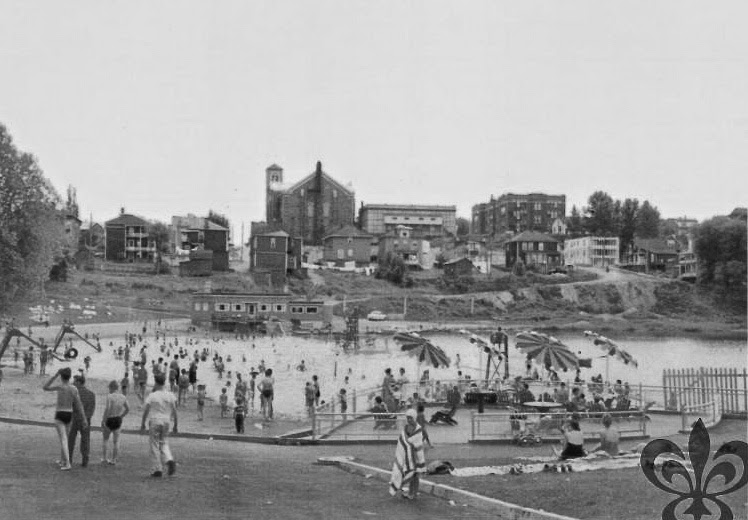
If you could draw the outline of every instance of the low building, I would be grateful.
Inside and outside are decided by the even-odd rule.
[[[154,261],[156,249],[155,241],[150,235],[150,224],[146,220],[131,214],[126,213],[122,207],[120,216],[105,222],[105,258],[110,261]]]
[[[433,267],[435,259],[434,251],[431,249],[430,242],[426,240],[417,238],[411,235],[412,229],[408,226],[399,225],[394,230],[379,238],[378,251],[378,257],[380,260],[384,258],[389,254],[394,254],[402,258],[408,267],[427,270]]]
[[[562,254],[560,250],[560,244],[558,240],[547,234],[531,231],[525,231],[513,237],[505,242],[506,258],[506,266],[510,268],[514,267],[517,263],[521,263],[528,267],[532,266],[546,272],[563,265]]]
[[[229,270],[229,254],[228,250],[229,236],[228,229],[205,218],[196,216],[191,213],[186,216],[172,216],[171,227],[171,240],[172,252],[177,254],[182,253],[188,254],[192,250],[203,250],[212,252],[212,270],[225,271]]]
[[[209,325],[215,329],[227,331],[246,330],[261,330],[270,323],[279,323],[289,331],[292,324],[304,323],[316,325],[319,329],[331,327],[333,312],[333,304],[321,301],[302,301],[288,293],[236,293],[203,292],[192,295],[191,322],[196,325]]]
[[[180,262],[178,266],[180,276],[211,276],[213,269],[213,252],[208,250],[194,250],[189,252],[189,259],[186,261]]]
[[[324,237],[323,242],[323,262],[331,262],[339,266],[352,262],[358,265],[364,264],[368,265],[371,261],[371,244],[373,236],[358,229],[353,226],[346,226]]]
[[[362,204],[359,210],[359,224],[362,230],[376,236],[395,233],[398,226],[406,226],[411,228],[412,236],[416,238],[428,238],[442,236],[446,234],[455,235],[457,231],[456,216],[456,206],[426,205],[371,204]]]
[[[572,265],[581,266],[606,267],[612,265],[617,265],[620,252],[620,242],[618,237],[585,236],[573,239],[567,239],[564,243],[564,263]]]
[[[642,272],[674,272],[677,265],[680,246],[678,242],[673,238],[665,239],[661,238],[645,239],[635,238],[633,243],[623,254],[621,258],[621,265],[631,270]]]
[[[80,224],[79,245],[79,249],[99,250],[104,251],[104,245],[105,231],[103,225],[93,222],[84,222]]]
[[[466,276],[470,276],[479,271],[470,259],[466,258],[459,258],[444,263],[443,268],[444,276],[448,278],[456,278]]]

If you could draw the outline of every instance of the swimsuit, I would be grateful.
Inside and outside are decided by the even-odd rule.
[[[115,431],[119,429],[120,429],[122,422],[122,417],[116,416],[118,417],[111,417],[107,418],[105,422],[105,426],[111,431]]]
[[[66,425],[71,423],[73,415],[73,411],[57,411],[55,414],[55,420],[61,422]]]

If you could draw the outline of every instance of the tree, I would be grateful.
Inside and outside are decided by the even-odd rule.
[[[637,214],[639,210],[639,201],[636,199],[626,198],[621,205],[620,222],[619,239],[620,253],[622,253],[628,249],[633,243],[636,231]]]
[[[404,282],[406,275],[407,267],[402,257],[389,251],[384,258],[380,259],[378,268],[375,274],[375,277],[381,279],[385,279],[395,284],[400,285]]]
[[[67,198],[65,206],[67,213],[76,217],[77,219],[79,216],[79,207],[77,201],[77,193],[75,188],[70,184],[67,189]]]
[[[0,124],[0,308],[8,302],[18,298],[35,289],[43,289],[43,284],[47,279],[55,258],[61,252],[62,223],[58,216],[57,206],[61,204],[60,197],[46,178],[32,155],[16,149],[11,136],[4,125]]]
[[[660,222],[660,213],[658,209],[645,200],[640,207],[636,216],[636,236],[642,238],[655,238],[659,236]]]
[[[576,205],[573,205],[571,211],[570,217],[568,218],[567,229],[568,234],[573,238],[578,237],[583,235],[584,231],[584,224],[582,216],[579,210]]]
[[[721,284],[727,289],[735,289],[745,292],[746,274],[746,254],[747,250],[746,235],[747,226],[745,221],[726,217],[715,217],[701,223],[696,229],[694,234],[695,242],[695,252],[699,260],[699,280],[705,284]]]
[[[156,251],[155,250],[156,258],[156,274],[161,273],[162,267],[162,254],[169,253],[170,234],[168,226],[161,222],[155,221],[150,227],[150,237],[154,240]]]
[[[456,229],[457,227],[456,233],[458,237],[463,237],[468,235],[470,231],[470,224],[469,220],[461,217],[456,217]]]
[[[601,191],[596,191],[588,198],[588,205],[585,209],[586,216],[584,220],[584,228],[590,235],[603,236],[618,236],[617,223],[617,217],[615,213],[615,203],[611,196],[605,192]]]
[[[207,220],[221,226],[226,228],[227,230],[230,229],[230,222],[228,218],[224,215],[209,209]]]

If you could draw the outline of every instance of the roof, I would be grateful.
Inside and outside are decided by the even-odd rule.
[[[295,183],[285,188],[283,191],[288,192],[294,191],[299,188],[317,175],[315,170]],[[342,184],[334,179],[322,170],[321,172],[322,178],[335,185],[338,189],[342,190],[347,193],[353,195],[354,193],[351,187],[347,187]]]
[[[472,262],[467,258],[463,257],[463,258],[456,259],[445,262],[444,263],[443,265],[452,265],[460,263],[467,262],[471,264],[472,266]]]
[[[361,206],[361,210],[388,210],[386,209],[395,210],[428,211],[456,211],[456,205],[422,205],[400,204],[365,204]]]
[[[145,220],[141,218],[131,214],[126,213],[122,213],[117,217],[105,222],[105,226],[149,226],[150,224]]]
[[[677,241],[672,245],[668,245],[668,240],[660,238],[645,239],[635,238],[634,241],[634,247],[645,250],[651,253],[660,254],[677,254],[679,249],[679,245]]]
[[[515,242],[553,242],[555,243],[559,241],[552,236],[547,234],[534,231],[525,231],[505,241],[508,243]]]
[[[257,233],[256,236],[263,236],[282,237],[289,237],[291,236],[287,233],[281,230],[277,231],[276,231],[264,233]]]
[[[267,170],[282,170],[282,167],[281,167],[275,163],[274,163],[268,167]]]
[[[347,225],[332,232],[324,237],[323,240],[328,238],[335,237],[352,237],[373,238],[373,235],[365,232],[351,225]]]

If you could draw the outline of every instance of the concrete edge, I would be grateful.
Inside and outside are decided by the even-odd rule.
[[[524,507],[449,486],[421,479],[419,488],[421,492],[427,493],[438,498],[466,504],[477,509],[488,512],[500,519],[547,520],[577,520],[570,517]],[[390,472],[374,467],[350,461],[341,461],[334,464],[347,472],[363,476],[367,478],[374,478],[385,483],[389,483],[390,477]]]

